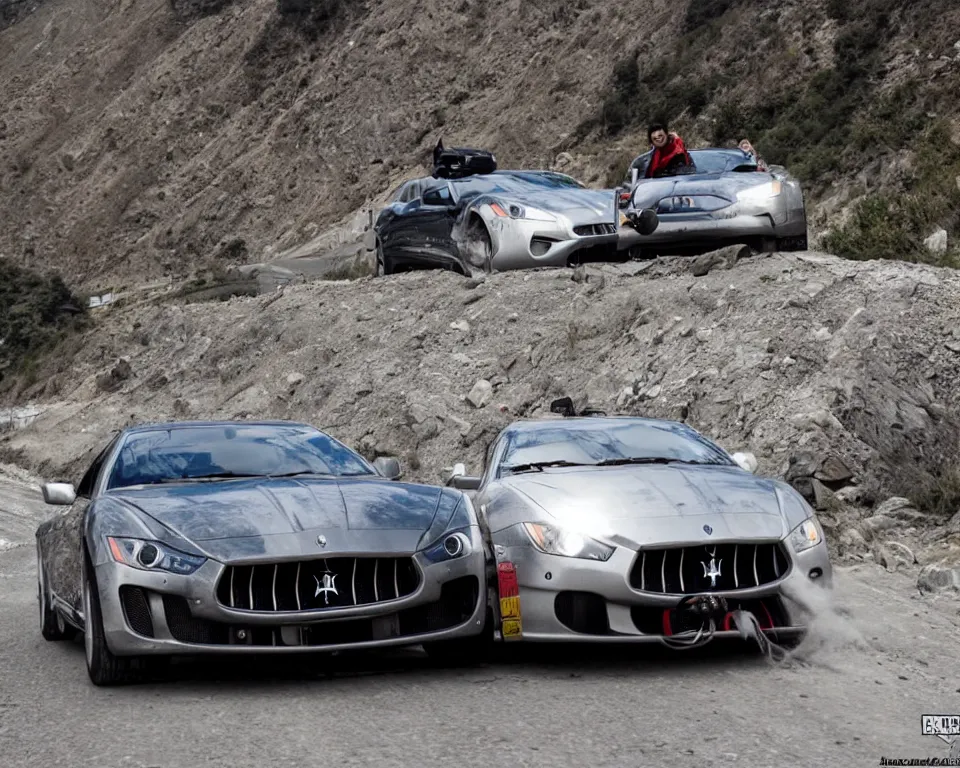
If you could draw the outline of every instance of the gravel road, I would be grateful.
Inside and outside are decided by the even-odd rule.
[[[178,665],[169,678],[128,688],[97,689],[87,680],[81,644],[45,643],[38,630],[33,527],[46,513],[35,487],[7,478],[0,487],[0,579],[0,763],[9,768],[44,765],[140,768],[194,766],[460,766],[697,766],[872,766],[883,758],[947,757],[951,748],[937,737],[920,735],[921,714],[960,714],[960,604],[955,597],[919,596],[911,574],[886,572],[873,565],[839,570],[837,604],[823,616],[806,657],[779,666],[738,648],[675,653],[570,649],[514,655],[471,669],[437,669],[415,650],[387,657],[259,664],[228,662]]]

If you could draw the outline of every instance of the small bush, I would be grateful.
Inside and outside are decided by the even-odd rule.
[[[86,316],[84,302],[70,291],[58,275],[41,275],[0,259],[0,380],[8,373],[20,371],[69,332],[80,327]]]

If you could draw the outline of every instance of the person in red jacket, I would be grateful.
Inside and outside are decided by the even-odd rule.
[[[658,123],[650,126],[648,130],[648,138],[653,148],[652,154],[645,173],[645,178],[651,178],[666,171],[694,165],[681,137],[673,132],[669,132],[666,126]]]

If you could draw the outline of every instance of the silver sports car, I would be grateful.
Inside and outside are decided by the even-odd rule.
[[[92,462],[76,489],[70,484],[45,484],[44,499],[65,509],[37,528],[38,586],[42,637],[63,641],[83,633],[89,677],[97,686],[122,682],[172,655],[312,652],[415,644],[441,656],[464,653],[487,628],[486,563],[490,560],[470,498],[456,489],[401,482],[397,459],[378,459],[373,465],[336,440],[308,425],[285,422],[184,422],[130,428],[118,434]]]
[[[438,144],[433,175],[411,180],[398,187],[376,219],[373,228],[377,275],[419,269],[449,269],[463,274],[542,267],[564,267],[590,262],[623,260],[626,255],[619,253],[619,228],[621,220],[616,190],[593,190],[568,175],[544,170],[496,170],[496,161],[490,153],[480,150],[454,149],[445,150]],[[656,229],[658,219],[652,210],[636,214],[636,236],[643,237]]]
[[[641,417],[574,417],[513,422],[490,444],[481,476],[467,476],[463,463],[454,466],[449,483],[474,495],[474,503],[490,533],[498,569],[499,605],[493,624],[502,640],[684,643],[704,632],[708,619],[714,622],[711,638],[742,636],[733,620],[747,611],[756,619],[757,635],[785,646],[797,643],[805,632],[811,585],[832,588],[832,571],[822,528],[804,498],[786,483],[754,476],[756,461],[752,454],[729,454],[685,424]],[[688,608],[691,604],[714,607],[709,617]]]
[[[739,149],[709,148],[689,151],[694,165],[671,169],[666,176],[643,178],[651,153],[638,156],[631,165],[620,196],[623,214],[630,219],[651,208],[657,212],[659,225],[654,233],[642,236],[630,225],[620,227],[620,248],[634,256],[697,254],[732,244],[744,243],[759,251],[785,251],[806,250],[808,233],[804,199],[800,182],[781,167],[773,166],[767,171],[760,171],[753,157]]]

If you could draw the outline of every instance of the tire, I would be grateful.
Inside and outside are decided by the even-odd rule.
[[[384,258],[382,244],[377,239],[375,253],[375,277],[382,277],[391,274],[387,270]]]
[[[466,273],[468,274],[471,267],[479,268],[486,274],[491,274],[493,270],[492,265],[492,243],[488,230],[479,218],[475,217],[470,220],[466,233],[466,248],[468,255],[466,262]],[[476,255],[475,259],[469,258]]]
[[[494,647],[492,610],[488,609],[482,631],[477,635],[453,640],[441,641],[423,644],[424,649],[430,659],[437,662],[444,666],[471,666],[485,661],[491,657]]]
[[[94,570],[89,558],[85,556],[83,572],[84,640],[86,662],[89,678],[96,686],[107,686],[135,682],[139,677],[141,666],[135,657],[120,657],[113,654],[106,643],[99,597]]]
[[[60,613],[49,604],[46,586],[46,578],[39,541],[37,547],[38,589],[38,598],[40,614],[40,622],[41,634],[45,640],[52,642],[73,640],[77,636],[77,631],[72,625],[68,624]]]

